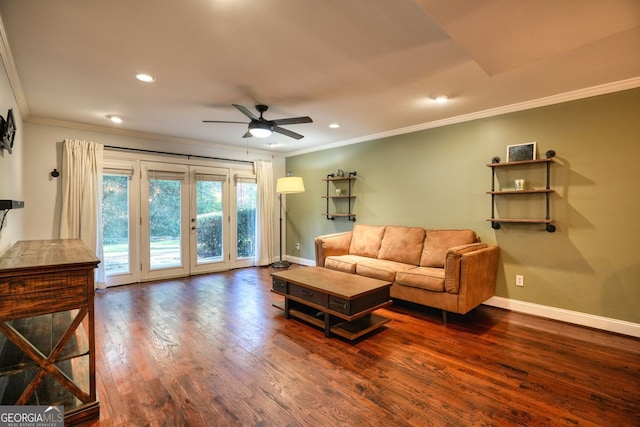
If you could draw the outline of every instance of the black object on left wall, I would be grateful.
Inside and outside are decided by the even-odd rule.
[[[13,110],[9,109],[7,114],[7,118],[5,119],[0,116],[0,149],[7,149],[11,154],[13,148],[16,130],[15,120],[13,114]]]
[[[13,209],[22,208],[24,207],[24,203],[23,201],[11,200],[2,199],[1,201],[0,199],[0,210],[6,210]]]
[[[4,225],[5,219],[10,209],[24,208],[24,201],[9,200],[5,199],[0,199],[0,210],[4,210],[4,213],[0,219],[0,232]]]

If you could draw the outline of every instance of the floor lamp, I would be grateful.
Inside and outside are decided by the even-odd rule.
[[[282,250],[283,246],[282,242],[283,226],[282,222],[283,220],[283,213],[282,194],[291,194],[305,192],[303,180],[301,177],[286,176],[288,177],[278,178],[277,182],[276,191],[279,195],[280,211],[279,222],[280,226],[279,247],[279,261],[272,264],[273,268],[288,268],[291,264],[287,261],[283,261]]]

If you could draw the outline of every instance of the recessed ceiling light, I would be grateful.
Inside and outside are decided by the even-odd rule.
[[[442,95],[441,96],[437,96],[435,99],[436,102],[441,103],[445,103],[449,100],[448,96]]]
[[[266,145],[271,148],[280,146],[282,144],[278,143],[270,143],[266,144]]]
[[[337,123],[333,123],[329,125],[329,127],[335,129],[340,127],[341,126]]]
[[[155,80],[155,78],[148,74],[140,73],[136,75],[136,77],[137,79],[143,82],[148,82],[146,83],[154,82]]]
[[[112,115],[107,115],[106,117],[110,119],[112,122],[117,123],[122,123],[122,118],[118,116]]]

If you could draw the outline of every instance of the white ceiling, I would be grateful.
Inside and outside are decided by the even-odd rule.
[[[0,0],[2,52],[24,121],[114,132],[179,142],[185,139],[291,154],[418,129],[547,102],[640,86],[640,1],[636,0],[253,0],[84,0],[45,1],[39,0]],[[309,115],[315,123],[284,126],[306,136],[298,141],[276,133],[267,139],[243,138],[246,124],[204,124],[202,120],[246,121],[232,103],[253,107],[257,103],[269,104],[268,119]],[[157,82],[144,84],[133,78],[140,71],[154,75]],[[106,119],[107,114],[121,115],[124,121],[117,126]],[[432,99],[440,94],[450,96],[450,102],[441,106]],[[327,127],[333,121],[342,125],[338,130]],[[267,143],[281,144],[270,148]]]

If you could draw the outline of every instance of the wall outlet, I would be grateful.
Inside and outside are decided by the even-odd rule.
[[[299,242],[295,244],[295,248],[296,250],[300,250],[300,244]]]
[[[516,286],[524,287],[524,279],[523,275],[516,275]]]

